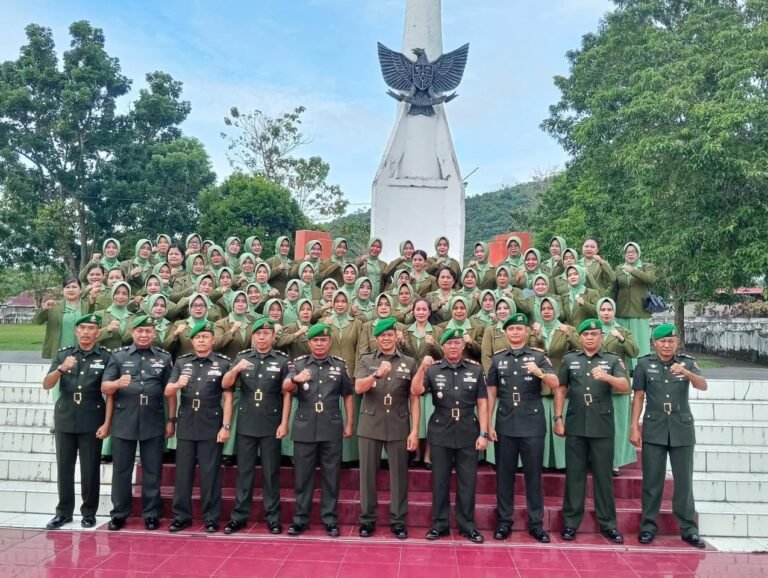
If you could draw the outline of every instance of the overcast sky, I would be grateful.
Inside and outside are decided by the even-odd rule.
[[[401,49],[405,0],[244,0],[215,2],[203,0],[122,0],[114,3],[101,0],[3,0],[0,22],[0,61],[17,59],[20,46],[25,43],[24,27],[32,22],[52,28],[60,52],[69,46],[68,25],[83,18],[104,30],[108,52],[119,59],[124,73],[135,82],[129,100],[135,98],[147,72],[163,70],[184,83],[184,98],[191,101],[192,111],[182,129],[205,143],[219,180],[231,172],[221,131],[225,129],[223,121],[231,106],[277,114],[305,105],[305,132],[314,140],[303,149],[305,155],[318,154],[331,164],[331,182],[340,184],[355,209],[368,208],[372,181],[393,125],[396,108],[381,77],[376,54],[376,41]],[[601,18],[613,5],[606,0],[443,0],[443,44],[445,52],[470,42],[469,62],[457,97],[446,109],[462,174],[478,169],[470,179],[467,194],[478,194],[528,180],[535,172],[563,166],[567,157],[555,141],[538,128],[559,96],[552,79],[555,75],[567,73],[566,51],[578,48],[583,34],[595,31]]]

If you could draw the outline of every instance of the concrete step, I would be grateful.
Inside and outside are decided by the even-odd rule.
[[[691,410],[695,420],[738,422],[748,422],[765,423],[768,418],[768,401],[758,400],[754,401],[730,400],[691,399],[690,404]]]
[[[694,495],[697,501],[727,502],[753,502],[768,495],[768,473],[713,472],[693,472],[693,483]],[[668,478],[667,484],[671,483]]]
[[[699,420],[695,422],[697,444],[736,446],[747,445],[757,446],[768,445],[768,419],[750,422],[740,421]]]
[[[763,538],[768,537],[768,504],[764,502],[720,502],[696,501],[696,507],[699,517],[699,528],[702,535],[707,536],[723,536],[732,537]],[[758,500],[763,496],[755,495],[754,499]]]
[[[24,452],[36,454],[55,454],[55,448],[54,435],[50,433],[50,427],[12,426],[0,426],[0,452]]]
[[[709,388],[705,391],[696,390],[692,388],[689,395],[690,399],[723,400],[762,401],[768,401],[768,380],[734,380],[708,379]]]
[[[55,454],[35,454],[23,452],[0,452],[0,480],[54,482],[58,480]],[[112,464],[101,464],[101,480],[107,482],[111,481],[112,473]],[[79,483],[80,479],[79,459],[75,469],[75,481]]]
[[[703,444],[697,444],[694,455],[694,472],[728,472],[749,474],[760,473],[768,473],[768,447],[747,445],[734,446]]]
[[[7,480],[0,482],[0,511],[36,514],[54,514],[58,501],[57,483],[53,482],[31,481],[22,482]],[[98,515],[108,515],[111,508],[111,501],[110,497],[111,487],[108,479],[103,481],[100,487],[100,499]],[[80,504],[79,488],[76,488],[76,513]]]
[[[22,382],[5,381],[0,384],[0,403],[52,406],[51,392],[43,389],[41,383],[33,386]]]
[[[44,377],[50,368],[50,364],[36,364],[14,363],[0,363],[0,383],[15,382],[19,382],[29,384],[41,385]]]
[[[51,428],[53,425],[53,407],[50,403],[46,405],[36,404],[0,403],[0,427],[5,426],[46,427]]]

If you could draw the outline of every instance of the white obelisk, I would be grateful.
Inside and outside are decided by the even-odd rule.
[[[407,115],[409,104],[401,102],[397,106],[397,119],[372,186],[371,232],[383,240],[382,258],[390,261],[399,255],[398,243],[407,239],[412,241],[417,249],[423,249],[430,255],[434,254],[434,239],[442,234],[449,238],[451,256],[462,262],[465,230],[464,209],[465,192],[443,104],[434,106],[435,116]],[[430,62],[443,54],[441,26],[441,0],[406,0],[405,27],[402,51],[408,58],[415,59],[411,49],[423,47]]]

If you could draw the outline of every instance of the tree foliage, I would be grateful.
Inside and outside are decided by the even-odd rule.
[[[301,131],[301,116],[306,110],[301,105],[290,112],[273,118],[258,110],[242,114],[236,106],[232,108],[229,116],[225,118],[225,125],[234,129],[234,134],[222,133],[221,137],[228,141],[228,157],[233,167],[247,173],[266,178],[290,190],[300,209],[311,221],[316,222],[343,216],[348,205],[340,186],[327,183],[330,166],[319,157],[301,158],[292,155],[298,148],[311,142]]]
[[[682,304],[686,299],[711,297],[717,289],[738,286],[766,271],[768,248],[768,113],[767,88],[768,3],[763,0],[614,0],[618,8],[603,19],[597,33],[584,36],[580,50],[569,51],[570,75],[554,79],[562,95],[542,125],[570,153],[572,160],[545,195],[533,222],[537,231],[563,234],[568,239],[582,239],[589,234],[599,236],[613,261],[623,261],[619,251],[629,239],[640,243],[644,258],[657,264],[660,290],[674,298],[682,324]]]

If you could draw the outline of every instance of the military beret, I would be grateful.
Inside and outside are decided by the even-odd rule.
[[[83,323],[89,323],[99,325],[101,325],[102,320],[101,316],[92,313],[81,316],[77,319],[74,324],[76,327]]]
[[[190,331],[189,337],[191,338],[201,332],[207,332],[214,333],[214,324],[210,321],[204,320],[198,322]]]
[[[448,329],[441,335],[440,340],[441,345],[445,344],[448,340],[455,339],[462,339],[465,333],[462,329],[455,328],[453,329]]]
[[[274,329],[274,321],[273,321],[267,317],[262,317],[255,320],[252,326],[252,331],[256,331],[260,329]]]
[[[514,313],[507,318],[503,324],[503,329],[505,329],[509,326],[514,325],[523,325],[527,326],[529,321],[527,316],[522,313]]]
[[[332,337],[331,328],[328,324],[324,323],[317,323],[310,328],[307,332],[307,339],[311,339],[315,337]]]
[[[655,328],[652,334],[652,339],[656,340],[671,336],[677,336],[677,330],[675,325],[670,323],[665,324],[661,324]]]
[[[372,333],[374,337],[377,336],[386,331],[394,329],[396,324],[396,319],[393,317],[388,317],[386,318],[379,319],[376,323]]]
[[[131,328],[146,327],[153,327],[156,325],[156,321],[155,317],[148,315],[139,315],[134,318],[131,324]]]
[[[597,319],[591,318],[593,319],[588,319],[584,321],[579,325],[578,330],[578,334],[581,335],[584,331],[591,330],[602,330],[603,325],[601,321]]]

